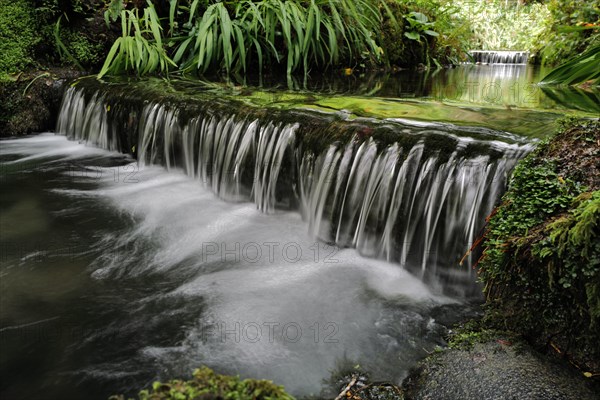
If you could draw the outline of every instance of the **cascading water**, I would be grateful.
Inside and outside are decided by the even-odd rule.
[[[529,52],[525,51],[500,51],[478,50],[473,50],[468,52],[474,62],[484,64],[527,64],[529,57]]]
[[[93,90],[74,87],[67,91],[59,117],[58,132],[109,149],[131,149],[140,164],[162,164],[168,169],[181,168],[189,176],[199,180],[221,198],[231,201],[253,201],[261,211],[272,213],[279,209],[299,208],[313,236],[342,247],[355,247],[361,254],[385,259],[409,267],[431,272],[438,266],[456,265],[461,256],[476,239],[483,222],[506,183],[506,176],[518,159],[528,151],[529,146],[492,140],[486,137],[489,133],[474,129],[447,127],[438,124],[408,125],[403,121],[369,122],[369,127],[359,123],[346,142],[336,141],[320,152],[309,150],[304,142],[308,136],[317,136],[324,125],[305,128],[301,120],[283,122],[274,116],[238,115],[204,106],[191,111],[169,101],[145,102],[141,107],[133,101],[124,117],[109,107],[127,109],[124,103],[100,87]],[[383,145],[367,135],[381,129],[396,136]]]
[[[487,128],[392,119],[366,119],[345,113],[249,106],[243,101],[194,89],[186,92],[162,82],[156,91],[148,89],[149,83],[107,84],[84,78],[66,91],[58,123],[59,133],[4,140],[0,146],[2,234],[0,338],[5,349],[0,356],[6,383],[0,390],[3,398],[78,398],[105,399],[116,392],[131,397],[154,381],[188,377],[193,369],[205,364],[220,373],[273,380],[297,397],[335,398],[340,391],[322,382],[358,364],[376,380],[400,383],[417,361],[444,344],[445,329],[471,312],[463,296],[481,293],[469,268],[455,265],[474,238],[505,184],[508,171],[530,147],[522,137]]]

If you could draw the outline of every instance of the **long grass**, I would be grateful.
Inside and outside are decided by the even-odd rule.
[[[196,0],[192,3],[189,23],[195,23],[176,50],[174,61],[179,62],[184,70],[196,69],[203,73],[210,67],[222,68],[227,71],[246,72],[251,62],[257,64],[260,72],[266,63],[284,64],[288,75],[302,68],[306,73],[312,65],[326,67],[337,63],[342,55],[350,59],[366,54],[380,54],[372,33],[380,24],[379,10],[368,0],[311,0],[305,4],[289,0],[263,0],[259,2],[245,0],[239,1],[232,13],[221,2],[210,5],[202,15],[191,14],[197,11]]]
[[[113,43],[98,77],[99,79],[108,74],[115,74],[125,71],[134,71],[141,75],[158,71],[167,73],[171,67],[177,66],[166,53],[163,43],[162,28],[160,20],[152,3],[148,0],[148,6],[144,9],[141,18],[139,9],[121,11],[121,19],[122,35]]]
[[[231,5],[221,2],[205,5],[206,0],[194,0],[184,5],[176,0],[171,0],[168,21],[168,36],[164,32],[151,1],[144,10],[144,16],[140,18],[137,10],[125,10],[121,11],[122,35],[114,44],[99,75],[131,70],[141,74],[158,70],[165,72],[171,67],[178,65],[181,71],[204,73],[208,71],[222,70],[227,73],[247,73],[251,67],[257,67],[260,74],[266,64],[282,65],[288,75],[300,70],[307,74],[313,66],[327,68],[343,60],[348,62],[369,57],[378,62],[382,53],[374,38],[381,24],[381,14],[378,6],[384,0],[264,0],[260,1],[242,0]],[[178,28],[178,18],[181,14],[185,16],[183,25]],[[169,48],[172,55],[170,59],[164,48]]]

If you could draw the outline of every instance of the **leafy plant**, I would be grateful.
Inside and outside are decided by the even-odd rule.
[[[436,25],[428,20],[428,16],[419,12],[413,11],[404,17],[409,25],[409,30],[405,31],[404,34],[408,39],[416,41],[420,44],[422,44],[422,38],[426,37],[426,35],[434,37],[440,36],[439,34],[431,29]],[[425,58],[428,68],[430,64],[430,60],[428,50],[428,44],[425,39],[423,46],[425,50]],[[438,61],[434,59],[434,60],[439,67]]]
[[[422,36],[427,35],[435,37],[439,36],[439,34],[432,30],[435,24],[433,22],[429,22],[427,16],[419,12],[412,11],[404,17],[409,24],[409,30],[404,32],[404,35],[411,40],[415,40],[420,42]]]
[[[595,85],[600,85],[600,42],[597,45],[593,46],[585,52],[569,60],[563,64],[549,72],[541,81],[542,84],[562,84],[571,85],[589,81]]]
[[[293,400],[294,398],[285,392],[283,387],[274,384],[270,381],[249,379],[240,380],[239,377],[219,375],[207,367],[202,367],[194,371],[192,380],[188,381],[174,380],[165,383],[154,382],[151,390],[142,390],[139,394],[139,400],[181,400],[207,398],[233,399],[240,400]],[[111,396],[110,400],[123,400],[124,396]]]
[[[62,15],[57,21],[54,27],[54,38],[58,53],[61,58],[65,58],[69,60],[81,70],[85,69],[79,62],[72,54],[62,40],[61,35],[60,22],[61,24]]]
[[[121,11],[122,36],[118,38],[112,46],[98,76],[99,79],[108,73],[117,73],[131,70],[141,74],[157,71],[168,73],[170,66],[177,66],[167,54],[163,45],[162,28],[159,18],[152,3],[148,0],[148,5],[143,11],[143,17],[139,16],[139,9]]]
[[[288,0],[264,0],[257,2],[243,0],[238,2],[231,14],[223,3],[211,4],[202,15],[195,15],[197,1],[193,2],[190,9],[187,38],[182,38],[174,57],[175,62],[183,61],[182,67],[187,70],[197,68],[202,74],[212,65],[223,68],[227,71],[246,71],[252,61],[257,63],[260,71],[267,62],[284,63],[288,75],[301,68],[307,73],[311,65],[327,67],[337,63],[342,53],[350,60],[366,53],[379,57],[381,50],[376,44],[372,34],[379,23],[379,11],[367,0],[352,1],[348,0],[311,0],[305,4]]]
[[[106,5],[106,9],[103,13],[106,24],[109,25],[111,21],[116,22],[120,16],[122,11],[126,8],[123,0],[110,0],[108,4]]]

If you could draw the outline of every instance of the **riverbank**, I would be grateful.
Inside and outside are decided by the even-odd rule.
[[[68,82],[82,75],[80,71],[71,68],[55,67],[44,70],[31,70],[20,74],[12,80],[0,82],[0,97],[2,101],[0,105],[0,137],[17,136],[40,132],[53,131],[55,127],[59,109],[65,86]]]
[[[431,356],[421,363],[403,383],[404,398],[412,400],[449,400],[453,399],[472,400],[535,399],[596,400],[599,387],[565,364],[564,360],[552,359],[537,352],[523,342],[510,336],[501,335],[489,340],[475,343],[469,348],[458,348],[445,350]]]

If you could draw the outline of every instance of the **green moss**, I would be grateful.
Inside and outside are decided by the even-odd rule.
[[[483,343],[498,339],[499,338],[509,338],[510,334],[494,329],[489,329],[478,320],[471,320],[459,326],[450,334],[448,341],[448,347],[452,349],[469,350],[477,343]]]
[[[63,36],[62,40],[68,52],[78,63],[84,66],[98,66],[103,61],[104,51],[104,45],[101,43],[95,43],[81,33],[73,30],[65,30],[60,34]],[[63,55],[62,61],[67,63],[73,61]]]
[[[32,63],[32,54],[34,47],[39,41],[36,31],[36,22],[34,16],[34,10],[30,2],[23,0],[0,0],[0,8],[2,11],[0,14],[0,81],[7,80],[9,74],[14,74],[19,72]]]
[[[194,371],[192,381],[173,380],[164,383],[154,382],[151,389],[139,391],[139,400],[189,400],[203,398],[246,400],[293,400],[293,397],[286,393],[282,387],[266,380],[246,379],[242,380],[237,377],[217,374],[207,367],[202,367]],[[112,400],[123,400],[125,396],[119,395],[108,398]]]
[[[508,190],[496,212],[489,222],[484,251],[480,264],[480,279],[484,281],[491,323],[522,333],[541,344],[550,342],[593,368],[599,368],[600,350],[597,345],[600,341],[599,319],[600,241],[600,181],[598,177],[598,142],[600,138],[600,125],[599,121],[583,122],[566,121],[555,136],[541,145],[515,168]]]

